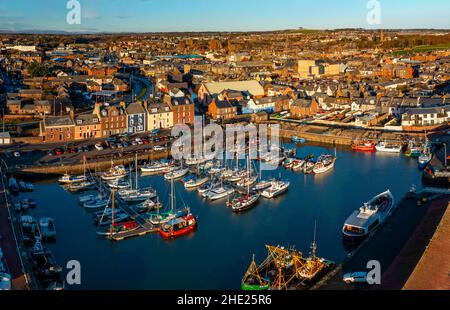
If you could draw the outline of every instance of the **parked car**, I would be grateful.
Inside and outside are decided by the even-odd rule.
[[[343,279],[344,282],[348,284],[355,283],[367,283],[367,272],[355,272],[353,273],[348,273],[344,274]]]
[[[57,155],[62,155],[64,153],[62,149],[58,148],[54,150],[56,156]]]
[[[165,147],[157,145],[153,147],[153,149],[155,152],[164,151],[165,149]]]
[[[145,145],[149,144],[149,141],[147,139],[143,138],[141,139],[144,145]]]
[[[17,151],[13,153],[13,156],[17,158],[20,158],[21,156],[20,152]]]
[[[122,142],[123,147],[125,148],[129,147],[129,144],[128,143],[124,141],[125,142]]]
[[[100,143],[96,143],[98,144],[95,144],[95,148],[99,151],[102,151],[104,149],[102,145]]]
[[[56,154],[54,150],[50,150],[48,153],[48,156],[55,156]]]
[[[144,144],[143,143],[142,139],[138,137],[138,138],[135,139],[135,142],[140,145]]]

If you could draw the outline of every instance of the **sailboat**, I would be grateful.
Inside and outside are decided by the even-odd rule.
[[[247,156],[247,163],[246,176],[236,183],[237,186],[243,188],[245,188],[252,185],[257,182],[258,177],[257,175],[253,175],[250,161],[249,156]]]
[[[251,192],[250,189],[250,184],[248,184],[246,194],[242,195],[239,195],[236,197],[231,201],[227,203],[228,206],[232,208],[233,212],[242,212],[250,209],[255,206],[261,196],[260,192],[256,191]]]
[[[138,177],[138,172],[137,155],[136,153],[135,166],[135,189],[124,189],[119,191],[119,194],[120,198],[127,202],[131,203],[136,202],[142,202],[148,199],[152,199],[156,197],[157,195],[156,190],[150,187],[146,188],[140,189],[138,183],[139,178]]]
[[[208,191],[204,193],[203,192],[203,197],[208,200],[215,201],[213,200],[218,200],[226,197],[230,195],[235,191],[232,187],[226,186],[223,185],[223,181],[221,181],[219,185],[213,187]]]
[[[174,214],[174,216],[170,218],[166,218],[161,224],[159,232],[164,239],[176,238],[194,231],[197,225],[197,219],[191,213],[189,208],[185,208],[183,212],[181,213]],[[171,211],[173,215],[175,207],[175,200],[173,178],[171,181]]]
[[[105,172],[101,175],[101,178],[106,181],[109,181],[117,179],[123,178],[129,174],[123,165],[115,166],[114,165],[113,161],[111,161],[111,167],[109,171]]]
[[[77,179],[81,179],[81,181],[75,181],[68,184],[68,188],[67,189],[71,192],[76,192],[85,191],[87,190],[94,189],[97,183],[93,180],[88,178],[86,174],[86,159],[87,158],[83,157],[83,175],[78,176],[73,178]]]
[[[253,188],[253,190],[257,191],[261,191],[266,189],[271,186],[271,181],[267,180],[264,180],[262,177],[262,166],[260,163],[259,168],[259,177],[258,181]]]
[[[189,168],[184,168],[182,164],[180,167],[173,170],[169,172],[164,175],[165,180],[169,180],[178,179],[183,177],[189,172]]]
[[[107,227],[103,225],[105,217],[102,216],[99,221],[99,229],[97,230],[97,234],[100,235],[111,237],[120,232],[131,231],[138,229],[139,225],[134,221],[130,221],[124,222],[125,218],[121,220],[116,218],[115,211],[115,190],[113,189],[111,193],[111,201],[112,199],[111,212],[108,221]],[[108,213],[108,208],[106,207],[103,215],[105,215]]]

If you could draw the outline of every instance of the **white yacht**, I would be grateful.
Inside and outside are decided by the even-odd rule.
[[[209,178],[209,177],[204,176],[206,177],[195,177],[191,179],[187,180],[189,181],[184,182],[184,187],[188,189],[189,188],[195,188],[201,186],[207,182],[208,182]]]
[[[58,181],[61,184],[70,184],[75,183],[84,182],[88,180],[86,175],[73,176],[68,174],[65,174],[59,178]]]
[[[389,190],[376,196],[366,203],[358,210],[356,211],[346,220],[342,229],[343,234],[345,239],[364,239],[379,226],[384,223],[391,214],[395,207],[395,202],[392,194]]]
[[[266,198],[269,199],[275,198],[285,192],[289,187],[291,182],[279,180],[275,180],[271,182],[271,186],[262,192],[261,195]]]
[[[179,179],[179,178],[183,177],[189,172],[189,168],[179,168],[179,169],[171,171],[164,175],[165,180]]]
[[[213,188],[207,192],[204,193],[203,196],[205,198],[212,201],[224,198],[234,193],[234,189],[230,187],[220,186]]]
[[[114,179],[116,180],[112,180],[107,183],[110,188],[115,189],[124,189],[131,188],[131,184],[130,181],[122,179]]]
[[[168,162],[159,161],[151,164],[146,165],[140,168],[141,172],[151,174],[163,173],[169,170],[170,166],[170,163]]]
[[[120,190],[118,193],[121,199],[122,199],[127,202],[142,202],[148,199],[152,199],[157,197],[157,195],[156,190],[150,187],[141,189],[133,190]]]
[[[118,165],[120,166],[112,166],[110,170],[102,174],[101,177],[103,180],[108,181],[114,180],[118,179],[123,178],[128,175],[128,172],[123,165]]]
[[[318,159],[313,170],[314,173],[317,174],[321,174],[329,171],[334,168],[335,163],[336,159],[334,156],[330,155],[323,155],[318,158]]]
[[[384,141],[383,141],[379,143],[375,147],[378,152],[391,153],[401,153],[402,149],[402,146],[397,144],[390,144]]]

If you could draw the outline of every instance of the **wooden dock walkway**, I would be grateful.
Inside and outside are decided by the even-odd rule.
[[[115,203],[117,207],[121,209],[129,215],[130,219],[136,222],[140,227],[131,231],[119,232],[110,237],[111,240],[118,241],[131,238],[145,235],[159,231],[159,227],[156,226],[148,222],[145,217],[134,210],[115,192]],[[111,188],[110,188],[100,181],[100,178],[95,178],[96,182],[96,186],[99,191],[108,194],[112,194]]]

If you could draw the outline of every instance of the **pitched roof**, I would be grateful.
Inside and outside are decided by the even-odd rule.
[[[243,92],[247,92],[254,96],[264,96],[265,92],[263,87],[258,81],[254,80],[250,80],[246,81],[231,81],[227,82],[207,83],[204,84],[206,88],[211,95],[219,94],[225,90],[231,90]]]
[[[131,102],[126,109],[127,114],[144,114],[145,112],[145,110],[141,103],[137,102]]]

